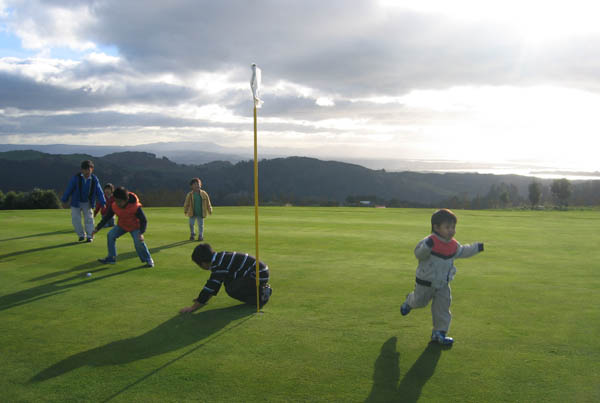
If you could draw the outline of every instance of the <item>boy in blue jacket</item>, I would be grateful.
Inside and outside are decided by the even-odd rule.
[[[456,271],[454,260],[460,258],[467,258],[475,255],[484,250],[483,243],[475,243],[467,245],[462,245],[454,239],[457,217],[453,212],[447,209],[440,209],[431,216],[432,234],[419,242],[414,251],[419,263],[416,272],[416,282],[414,291],[409,294],[401,307],[401,315],[407,315],[414,308],[425,307],[432,300],[431,310],[433,322],[432,341],[445,345],[453,345],[453,339],[447,335],[451,320],[450,306],[452,298],[449,283],[454,277]]]
[[[94,166],[93,161],[86,160],[81,163],[81,172],[72,177],[61,199],[65,209],[67,200],[72,199],[70,204],[72,223],[75,231],[79,237],[79,241],[93,242],[94,223],[93,210],[97,201],[101,206],[105,206],[106,202],[103,191],[98,178],[93,174]],[[82,225],[82,214],[83,216],[84,225]]]

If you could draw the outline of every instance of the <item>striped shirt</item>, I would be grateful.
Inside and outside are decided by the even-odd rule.
[[[233,252],[218,252],[213,255],[210,268],[211,275],[198,297],[197,301],[202,304],[207,302],[210,298],[218,293],[224,283],[226,287],[234,281],[243,279],[247,280],[251,279],[256,283],[256,261],[255,257],[243,253]],[[259,280],[260,284],[266,284],[269,280],[269,269],[267,265],[260,261],[259,268]]]

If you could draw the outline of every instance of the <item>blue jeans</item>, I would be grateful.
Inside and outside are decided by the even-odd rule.
[[[192,237],[193,236],[195,235],[194,226],[196,220],[198,224],[198,233],[199,237],[203,238],[203,226],[204,228],[203,222],[203,218],[200,216],[193,216],[189,218],[190,233]]]
[[[137,253],[139,257],[142,262],[148,263],[153,262],[149,251],[145,243],[139,239],[140,231],[137,229],[130,232],[133,239],[135,248]],[[107,236],[108,252],[108,258],[116,259],[117,254],[116,251],[116,239],[128,232],[117,225],[110,230]]]

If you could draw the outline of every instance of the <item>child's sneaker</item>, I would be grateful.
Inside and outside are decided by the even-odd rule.
[[[262,288],[262,292],[260,298],[261,302],[265,302],[269,300],[269,299],[272,294],[272,289],[269,284],[267,284],[263,287]]]
[[[189,239],[190,241],[194,241],[195,240],[195,236],[192,234]]]
[[[149,260],[148,262],[147,260],[145,267],[152,268],[155,266],[154,262],[153,260]]]
[[[113,257],[108,256],[108,257],[102,259],[98,259],[99,262],[103,264],[114,264],[116,263],[116,259]]]
[[[400,311],[403,316],[405,316],[410,312],[412,308],[410,306],[407,302],[404,302],[401,306]]]
[[[432,331],[431,341],[436,342],[442,345],[452,345],[454,340],[450,337],[447,337],[445,331]]]

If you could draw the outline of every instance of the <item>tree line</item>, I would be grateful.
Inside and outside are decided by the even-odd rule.
[[[585,200],[589,194],[595,194],[597,198],[600,183],[592,183],[577,190],[574,197],[573,185],[568,179],[554,179],[548,187],[536,180],[532,181],[528,187],[528,193],[527,198],[521,195],[515,185],[506,183],[493,184],[486,195],[469,198],[466,194],[453,196],[435,204],[421,203],[402,200],[395,198],[387,200],[374,194],[348,195],[343,203],[332,200],[313,198],[304,199],[297,201],[290,197],[277,197],[260,201],[262,205],[335,206],[365,207],[369,206],[418,208],[442,206],[455,209],[490,209],[524,207],[535,209],[551,207],[556,207],[560,209],[567,209],[570,201]],[[6,210],[17,209],[56,209],[61,208],[60,199],[53,189],[44,190],[36,188],[29,192],[20,192],[10,191],[5,194],[0,190],[0,209]],[[140,192],[138,194],[147,206],[180,206],[186,192],[182,191],[173,191],[165,192],[157,189],[152,191]],[[246,192],[230,198],[228,205],[252,205],[254,201],[253,194]]]
[[[353,164],[302,157],[265,159],[259,162],[259,199],[261,205],[329,206],[380,205],[390,207],[435,207],[444,205],[453,208],[483,209],[533,206],[600,206],[600,181],[577,181],[537,179],[526,176],[456,173],[387,172],[383,170],[374,170]],[[124,186],[139,195],[144,206],[182,206],[192,177],[200,178],[214,205],[221,206],[252,205],[254,201],[253,161],[232,162],[219,161],[198,165],[178,164],[150,153],[134,152],[116,153],[97,158],[85,155],[58,155],[27,151],[0,153],[0,191],[28,192],[36,188],[52,189],[61,196],[70,177],[77,172],[80,162],[85,159],[92,159],[95,164],[95,173],[103,183],[110,182],[117,186]],[[10,195],[7,206],[32,206],[25,196]]]

